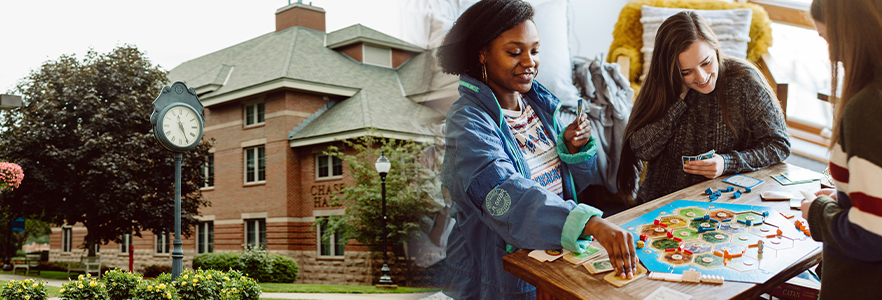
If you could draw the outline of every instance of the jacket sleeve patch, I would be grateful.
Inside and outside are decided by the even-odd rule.
[[[486,211],[491,215],[495,217],[501,216],[506,213],[509,209],[511,205],[511,200],[508,192],[503,189],[499,188],[495,188],[486,195],[485,202]]]

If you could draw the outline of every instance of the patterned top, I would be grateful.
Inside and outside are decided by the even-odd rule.
[[[502,110],[505,119],[508,124],[526,162],[531,171],[531,179],[537,182],[547,190],[562,197],[563,195],[561,163],[555,147],[555,143],[548,135],[545,127],[529,104],[519,98],[522,111]]]
[[[707,180],[704,176],[690,174],[683,171],[682,156],[698,155],[713,149],[725,160],[724,174],[730,174],[758,170],[783,161],[790,153],[790,144],[783,113],[769,89],[758,84],[747,75],[727,77],[725,82],[718,82],[716,90],[706,95],[690,89],[684,99],[678,99],[661,119],[636,131],[630,138],[631,148],[637,158],[648,162],[648,169],[645,178],[638,191],[636,203],[643,203]],[[722,89],[726,94],[730,119],[737,133],[737,137],[730,132],[724,121],[717,95]],[[728,67],[738,66],[739,61],[724,61]],[[756,78],[763,76],[749,70]]]

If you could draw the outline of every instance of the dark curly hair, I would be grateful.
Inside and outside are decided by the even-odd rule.
[[[528,20],[532,21],[534,10],[530,4],[520,0],[482,0],[467,9],[456,21],[444,39],[442,45],[436,55],[443,72],[454,75],[466,74],[475,78],[481,78],[482,71],[478,56],[481,50],[502,33]]]

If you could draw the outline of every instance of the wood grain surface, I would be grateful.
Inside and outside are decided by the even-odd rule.
[[[761,284],[727,281],[722,285],[676,283],[651,280],[645,277],[618,289],[602,280],[606,273],[591,275],[582,265],[574,265],[564,260],[557,260],[553,262],[540,262],[527,256],[531,250],[520,250],[504,257],[504,269],[510,273],[537,287],[537,299],[643,299],[660,287],[664,286],[693,296],[693,299],[753,299],[808,269],[820,261],[821,247]],[[821,188],[819,181],[796,185],[782,186],[769,176],[797,170],[813,172],[796,166],[781,163],[762,170],[741,174],[765,181],[753,189],[751,193],[745,193],[738,199],[732,199],[729,193],[724,194],[716,203],[727,203],[766,206],[780,212],[789,212],[801,220],[801,212],[790,208],[789,201],[763,201],[760,197],[761,191],[786,191],[800,196],[799,190],[816,191]],[[707,188],[722,189],[731,185],[721,182],[732,175],[724,175],[713,180],[706,181],[632,208],[606,219],[616,224],[621,225],[676,200],[708,201],[708,197],[702,194]],[[605,250],[601,249],[601,256],[605,257]]]

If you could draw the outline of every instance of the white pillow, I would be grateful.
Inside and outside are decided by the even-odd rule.
[[[645,78],[649,71],[656,34],[660,26],[668,17],[685,10],[694,11],[705,19],[714,32],[721,45],[721,51],[728,55],[741,58],[746,58],[747,52],[747,44],[750,40],[749,34],[752,15],[752,10],[748,8],[728,10],[694,10],[675,8],[662,8],[643,5],[640,21],[643,25],[643,41],[644,45],[641,51],[644,57],[643,72],[640,78],[640,82],[644,82]]]
[[[572,59],[570,54],[568,24],[568,0],[526,0],[534,7],[534,21],[539,32],[541,45],[539,49],[540,63],[536,80],[548,89],[561,100],[563,105],[572,107],[576,106],[579,98],[579,93],[573,83],[572,76]],[[460,15],[472,5],[478,2],[474,0],[465,0],[461,2]]]

